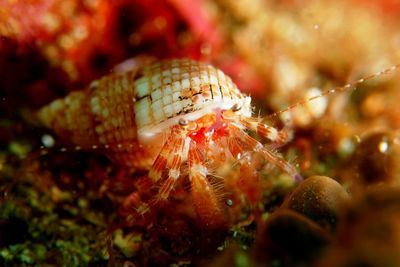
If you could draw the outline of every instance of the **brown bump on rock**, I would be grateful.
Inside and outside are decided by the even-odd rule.
[[[264,225],[261,225],[257,234],[256,249],[257,258],[261,261],[270,263],[279,261],[284,266],[293,266],[293,264],[305,263],[309,263],[317,258],[322,250],[330,241],[330,234],[317,224],[308,218],[294,211],[287,209],[280,209],[271,215],[271,216]]]
[[[400,266],[400,225],[400,189],[397,187],[392,187],[385,185],[376,185],[367,189],[364,193],[354,200],[344,212],[339,224],[336,239],[314,266],[319,267],[368,266],[385,267]]]
[[[336,181],[328,177],[322,176],[313,176],[304,180],[291,194],[285,201],[282,206],[284,208],[288,208],[304,215],[313,220],[322,226],[334,230],[338,219],[338,215],[341,208],[349,199],[349,195],[341,185]]]
[[[400,134],[396,131],[388,131],[386,132],[381,132],[373,133],[363,138],[356,150],[353,162],[355,162],[355,170],[359,176],[362,183],[369,184],[383,182],[387,182],[393,184],[400,184]]]

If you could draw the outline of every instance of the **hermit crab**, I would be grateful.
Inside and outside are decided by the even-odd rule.
[[[59,136],[70,141],[80,149],[94,149],[102,147],[110,158],[118,164],[149,171],[148,176],[152,184],[158,186],[158,191],[151,200],[137,207],[138,214],[143,214],[159,202],[167,200],[182,175],[182,168],[186,169],[190,183],[193,202],[197,212],[207,219],[214,217],[219,210],[218,198],[209,179],[208,163],[220,164],[229,158],[237,159],[249,151],[261,154],[266,161],[288,173],[296,182],[302,179],[294,166],[273,152],[274,148],[281,146],[291,137],[285,126],[281,131],[266,124],[258,117],[252,115],[251,97],[243,94],[226,74],[220,70],[207,64],[188,59],[173,59],[140,66],[124,72],[112,74],[93,82],[86,90],[74,92],[63,99],[57,99],[37,112],[40,121],[46,126],[53,129]],[[270,140],[271,144],[267,147],[247,133],[255,134],[262,138]],[[343,90],[355,84],[363,82],[365,78],[340,88]],[[335,89],[325,92],[325,94],[333,93]],[[383,74],[381,72],[368,78]],[[395,66],[385,72],[399,67]]]

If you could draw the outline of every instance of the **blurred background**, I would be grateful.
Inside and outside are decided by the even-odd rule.
[[[0,266],[296,266],[400,266],[400,237],[397,230],[400,225],[400,164],[399,160],[400,96],[399,71],[377,75],[351,89],[321,97],[315,102],[306,101],[294,108],[286,109],[301,100],[387,69],[400,63],[400,0],[337,1],[195,0],[186,1],[172,0],[63,0],[2,0],[0,7]],[[268,177],[260,172],[248,178],[242,170],[235,174],[220,170],[221,175],[234,177],[226,185],[229,190],[230,215],[225,229],[208,229],[198,223],[184,192],[177,194],[176,201],[149,221],[120,226],[119,221],[130,212],[120,210],[121,205],[131,193],[139,190],[130,177],[102,156],[87,152],[62,153],[49,151],[42,155],[43,137],[51,133],[36,124],[33,112],[55,99],[84,88],[92,81],[113,72],[116,65],[128,59],[164,58],[190,58],[211,63],[229,75],[243,92],[252,96],[255,112],[265,115],[278,127],[282,127],[282,118],[289,114],[293,121],[294,139],[279,152],[296,165],[304,177],[312,176],[295,189],[281,176]]]

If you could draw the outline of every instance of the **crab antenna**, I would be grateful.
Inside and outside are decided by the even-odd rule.
[[[367,76],[346,84],[343,86],[339,86],[332,89],[327,90],[318,95],[313,96],[309,98],[304,99],[296,103],[291,105],[286,108],[269,115],[267,116],[270,117],[275,117],[294,108],[298,106],[301,106],[311,101],[319,98],[325,96],[338,92],[342,92],[348,90],[353,87],[355,88],[357,86],[367,81],[383,75],[389,74],[395,71],[400,68],[400,64],[397,64],[390,67]]]

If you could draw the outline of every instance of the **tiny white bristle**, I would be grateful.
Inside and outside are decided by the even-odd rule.
[[[201,174],[202,177],[206,177],[208,173],[207,169],[204,165],[200,164],[194,164],[192,167],[192,172],[193,170],[196,174],[197,173]]]
[[[41,137],[42,145],[43,143],[44,147],[49,148],[54,146],[55,145],[55,141],[53,137],[51,135],[47,134],[46,134]]]
[[[169,173],[169,177],[170,177],[176,180],[177,179],[178,179],[180,175],[180,171],[176,169],[170,169]]]
[[[226,202],[226,205],[230,207],[233,206],[233,200],[231,199],[226,199],[225,204]]]

